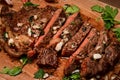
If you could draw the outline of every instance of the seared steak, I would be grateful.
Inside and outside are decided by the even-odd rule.
[[[45,66],[50,67],[55,67],[53,68],[57,67],[57,62],[58,60],[56,51],[55,51],[51,48],[47,49],[49,48],[41,48],[39,51],[38,59],[37,60],[37,64],[41,67]]]
[[[120,56],[119,52],[120,48],[120,44],[119,44],[115,41],[113,42],[111,42],[110,45],[106,48],[104,53],[102,57],[98,62],[98,60],[94,60],[89,57],[85,59],[84,60],[82,64],[81,65],[81,75],[83,76],[90,77],[102,72],[103,73],[105,74],[107,70],[109,70],[112,66],[113,68],[113,64],[114,65],[117,63],[118,59]]]
[[[11,10],[7,7],[3,6],[1,11],[2,23],[5,25],[2,25],[4,28],[4,33],[2,33],[2,35],[5,40],[4,41],[4,45],[6,46],[3,46],[5,50],[8,54],[12,56],[17,57],[21,56],[22,54],[26,54],[27,52],[28,51],[32,49],[33,48],[33,44],[38,37],[44,34],[44,31],[43,30],[46,26],[48,22],[49,22],[57,8],[50,6],[48,6],[44,8],[37,8],[29,7],[25,8],[23,7],[20,11],[16,12]],[[47,15],[42,15],[45,14]],[[5,27],[3,26],[7,26]]]
[[[75,53],[75,51],[80,45],[84,39],[91,29],[92,27],[92,25],[86,22],[87,23],[84,23],[82,27],[80,29],[76,34],[76,35],[71,38],[65,45],[62,50],[62,55],[65,56],[70,56],[74,51]]]

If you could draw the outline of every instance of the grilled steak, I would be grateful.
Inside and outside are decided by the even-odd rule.
[[[120,48],[119,46],[120,46],[116,41],[112,42],[111,42],[109,46],[105,49],[105,52],[102,57],[98,62],[98,60],[94,60],[90,58],[89,57],[85,59],[81,66],[81,74],[82,76],[86,76],[89,77],[97,74],[103,72],[101,73],[106,73],[106,71],[110,69],[112,66],[113,68],[113,64],[114,65],[117,63],[118,59],[120,56],[119,52]]]
[[[72,69],[70,68],[75,66],[77,65],[75,65],[77,61],[78,64],[82,63],[80,62],[83,61],[86,56],[87,58],[87,56],[89,49],[90,45],[92,49],[93,48],[94,50],[95,47],[93,46],[97,44],[97,40],[99,36],[97,33],[97,30],[93,28],[92,28],[90,32],[83,42],[79,47],[70,57],[67,64],[66,65],[65,72],[66,74],[70,73],[71,70],[71,72],[76,68]],[[94,42],[96,43],[93,43]]]
[[[68,41],[65,45],[62,50],[62,55],[65,56],[70,56],[74,51],[75,53],[75,51],[79,46],[82,42],[91,29],[92,27],[92,25],[86,22],[87,23],[84,23],[82,27],[80,29],[76,34],[76,35],[72,37],[73,38],[69,40],[71,41]]]
[[[2,23],[4,24],[3,27],[6,26],[4,30],[5,32],[1,34],[3,34],[3,38],[5,37],[6,41],[5,39],[4,43],[5,46],[4,47],[6,52],[8,52],[8,54],[12,56],[17,57],[21,56],[21,55],[26,53],[27,51],[32,49],[34,41],[40,36],[44,34],[44,31],[43,30],[46,26],[48,22],[49,22],[57,8],[49,6],[48,6],[44,8],[37,8],[29,7],[25,8],[23,7],[20,11],[16,12],[11,10],[7,7],[3,7],[1,11]],[[47,15],[42,15],[45,14]]]
[[[60,34],[61,36],[66,36],[66,38],[68,38],[68,41],[72,36],[75,35],[76,32],[78,31],[80,26],[78,26],[82,24],[81,18],[80,15],[76,16],[76,18],[74,19],[74,25],[73,24],[71,24],[72,22],[70,24],[68,24],[68,27],[65,28],[64,30],[62,31],[62,34]],[[58,44],[54,44],[54,45],[52,45],[52,47],[46,48],[46,50],[49,50],[49,48],[51,49],[52,48],[53,49],[51,52],[48,53],[48,55],[54,53],[54,52],[57,53],[57,51],[59,51],[61,49],[59,48],[59,50],[58,50],[58,47],[62,47],[62,46],[58,45],[61,41],[65,39],[63,37],[60,38],[62,39]],[[40,47],[40,46],[36,47],[36,50],[38,54],[40,54],[40,56],[42,56],[43,55],[44,56],[44,52],[39,52],[40,49],[42,51],[45,49]],[[38,57],[38,59],[39,61],[38,61],[38,64],[40,64],[41,65],[42,63],[39,62],[42,60],[41,57]],[[66,30],[68,33],[67,34],[63,34],[63,33],[65,33]],[[64,41],[64,44],[65,44],[65,42],[67,42],[67,41]],[[54,51],[54,47],[56,51]],[[74,30],[71,30],[71,29],[74,29]],[[46,66],[47,64],[44,64]],[[55,46],[57,46],[55,47]],[[41,54],[41,53],[43,53]],[[51,57],[52,58],[52,56]],[[54,37],[54,36],[53,36]],[[63,45],[63,44],[62,45]],[[45,46],[44,47],[45,47]],[[57,47],[57,48],[56,48]],[[42,50],[43,49],[43,50]],[[52,51],[53,51],[53,52]],[[52,66],[52,65],[51,66]]]
[[[57,63],[58,59],[57,57],[57,53],[51,48],[47,49],[49,48],[45,49],[47,48],[41,48],[39,51],[38,59],[37,60],[37,64],[42,67],[42,66],[46,66],[49,67],[47,66],[52,67],[57,67]]]
[[[68,27],[67,27],[62,31],[62,34],[60,35],[61,41],[59,43],[58,42],[55,48],[56,51],[60,51],[62,49],[62,46],[64,46],[65,43],[68,42],[76,34],[76,32],[78,32],[78,31],[82,24],[82,19],[79,13],[78,16],[74,19],[74,21],[71,22],[71,23],[68,25]],[[60,46],[60,44],[63,44]],[[61,47],[61,48],[60,48]]]

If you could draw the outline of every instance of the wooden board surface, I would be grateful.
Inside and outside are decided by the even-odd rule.
[[[66,4],[74,4],[80,7],[82,13],[85,14],[85,15],[90,17],[94,19],[99,17],[99,14],[91,11],[90,7],[96,4],[98,4],[103,6],[107,5],[103,3],[98,1],[99,0],[60,0],[59,4],[50,4],[51,5],[58,6]],[[23,71],[20,75],[16,76],[15,77],[4,74],[0,74],[0,80],[38,80],[33,78],[34,74],[38,69],[37,65],[33,64],[27,64],[23,69]],[[4,67],[6,66],[11,67],[20,65],[21,64],[17,61],[11,59],[6,53],[2,52],[0,52],[0,70]],[[13,0],[13,5],[14,3],[13,9],[15,10],[19,10],[21,8],[22,4],[21,0]],[[39,4],[41,4],[39,5],[43,7],[47,5],[45,4],[49,4],[48,3],[45,3],[44,0],[30,0],[34,3]],[[119,13],[116,18],[116,19],[120,19],[120,13]],[[0,9],[1,7],[3,5],[0,5]],[[103,24],[99,24],[102,26],[103,26]]]

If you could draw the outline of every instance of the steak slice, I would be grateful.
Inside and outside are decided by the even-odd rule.
[[[57,51],[59,51],[63,48],[61,47],[65,45],[64,44],[70,40],[76,33],[77,32],[78,32],[83,22],[81,17],[79,13],[76,18],[75,17],[74,21],[71,22],[68,26],[69,27],[67,27],[63,30],[61,36],[60,34],[60,39],[61,39],[59,43],[57,43],[55,49]],[[62,42],[62,46],[61,44]]]
[[[69,56],[73,53],[75,52],[75,51],[80,45],[87,35],[91,29],[92,27],[92,25],[87,22],[85,22],[80,29],[75,35],[75,36],[72,37],[65,45],[62,50],[62,55],[65,56]]]
[[[63,9],[60,9],[56,10],[56,11],[52,18],[46,27],[44,31],[46,33],[42,36],[40,36],[40,37],[36,43],[35,42],[35,46],[36,48],[39,44],[39,46],[44,46],[48,44],[49,44],[49,42],[56,33],[60,28],[62,25],[63,27],[64,22],[65,24],[66,19],[66,15],[64,11],[61,10]]]
[[[6,25],[3,25],[8,27],[5,27],[5,33],[7,33],[7,39],[4,41],[5,45],[6,46],[3,46],[6,52],[8,52],[8,54],[15,57],[19,57],[23,54],[27,54],[25,53],[33,48],[33,44],[38,37],[44,34],[44,31],[43,30],[52,17],[54,13],[57,9],[57,8],[50,6],[48,6],[44,8],[35,8],[31,7],[25,8],[23,7],[20,11],[16,12],[11,10],[7,7],[3,7],[1,12],[2,22],[2,23]],[[3,35],[4,38],[4,33],[2,33]],[[42,15],[45,14],[47,15]],[[25,36],[20,36],[23,35]],[[11,45],[12,42],[12,47]]]
[[[56,68],[57,66],[57,64],[58,60],[56,50],[55,52],[52,48],[39,48],[41,49],[37,51],[39,51],[39,54],[37,60],[37,64],[41,67],[46,67],[44,66],[49,67],[50,67],[54,68],[52,67]]]
[[[119,61],[120,54],[119,53],[120,48],[120,44],[117,43],[119,42],[114,41],[113,42],[112,41],[108,47],[107,45],[107,49],[106,47],[105,52],[102,57],[98,62],[98,60],[94,60],[89,57],[85,59],[83,63],[81,65],[81,76],[90,77],[94,76],[95,75],[100,73],[101,75],[101,73],[104,74],[110,69],[114,67],[113,66]]]
[[[81,60],[80,61],[84,59],[86,57],[88,57],[86,55],[88,51],[89,47],[87,46],[92,46],[96,44],[92,42],[95,42],[93,41],[97,42],[97,39],[95,39],[99,37],[97,33],[97,30],[94,28],[92,28],[90,32],[83,42],[79,47],[70,57],[66,65],[65,72],[66,74],[70,73],[70,70],[71,72],[75,69],[70,68],[76,65],[73,64],[76,64],[76,61],[78,66],[79,62],[77,61]],[[73,70],[71,70],[71,69],[72,69]]]

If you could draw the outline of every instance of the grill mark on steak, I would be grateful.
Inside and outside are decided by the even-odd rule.
[[[104,74],[110,69],[114,67],[112,66],[115,65],[119,60],[120,55],[119,52],[120,48],[120,44],[118,44],[115,40],[113,43],[112,41],[108,47],[107,45],[107,49],[106,47],[105,52],[103,56],[99,61],[93,60],[89,57],[85,59],[84,60],[84,61],[81,65],[81,76],[87,77],[91,77],[95,75],[100,73],[101,75],[101,73]]]
[[[82,42],[91,29],[92,27],[92,25],[86,22],[85,22],[80,29],[76,34],[76,35],[71,38],[65,45],[62,50],[62,55],[65,56],[70,56],[74,51],[75,53],[75,51],[79,46]]]
[[[76,61],[77,56],[83,53],[83,55],[84,55],[83,51],[84,53],[84,50],[87,52],[88,49],[85,49],[88,44],[89,45],[92,41],[93,43],[96,33],[96,29],[92,28],[91,30],[83,42],[79,47],[70,57],[66,65],[65,72],[65,74],[67,74],[71,71],[73,71],[69,69],[71,69],[71,65],[72,67],[73,65]],[[77,62],[79,60],[78,58]],[[88,47],[87,46],[87,48],[88,48]]]

